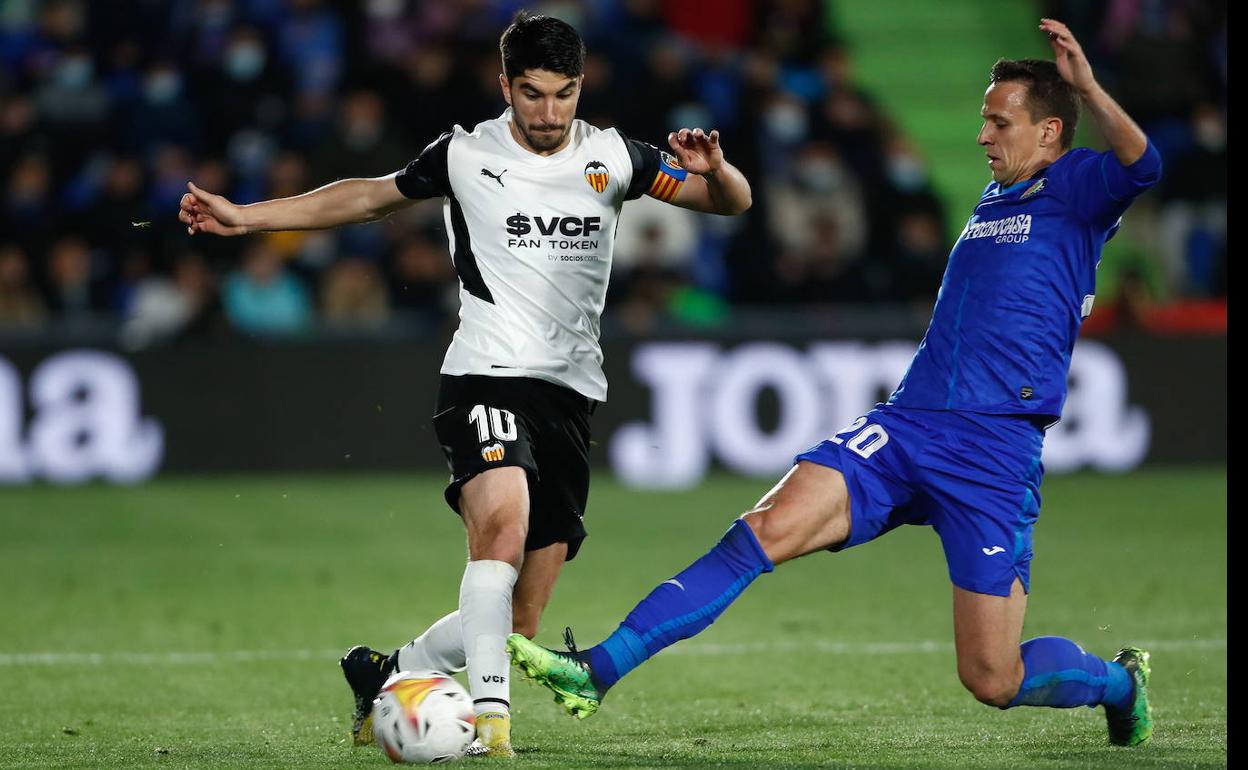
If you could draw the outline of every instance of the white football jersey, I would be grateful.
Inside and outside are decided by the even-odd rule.
[[[563,385],[599,402],[606,399],[607,387],[599,342],[600,320],[607,290],[617,221],[623,202],[648,192],[670,200],[685,173],[654,146],[629,140],[614,129],[602,130],[575,119],[568,146],[551,156],[540,156],[522,147],[511,134],[509,110],[497,119],[482,122],[470,133],[458,125],[432,143],[395,178],[400,191],[409,198],[445,197],[444,212],[452,256],[460,282],[460,323],[442,365],[442,374],[537,378]]]

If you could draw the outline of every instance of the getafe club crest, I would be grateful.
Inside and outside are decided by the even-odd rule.
[[[600,193],[606,189],[609,181],[609,173],[607,168],[602,162],[594,160],[590,162],[585,166],[584,173],[586,180],[594,190]]]
[[[1031,186],[1020,196],[1020,200],[1025,199],[1042,191],[1046,185],[1046,178],[1041,178]]]

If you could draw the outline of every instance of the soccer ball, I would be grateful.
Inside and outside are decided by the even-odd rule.
[[[386,681],[373,704],[373,729],[376,742],[394,763],[432,763],[452,761],[462,756],[475,737],[475,716],[473,702],[463,687],[448,675],[435,672],[409,672],[397,672]]]

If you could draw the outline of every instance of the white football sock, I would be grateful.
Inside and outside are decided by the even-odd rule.
[[[420,636],[399,649],[397,659],[399,671],[432,671],[446,673],[456,673],[465,669],[466,661],[463,632],[459,612],[455,611],[445,616],[434,623]]]
[[[478,714],[493,712],[509,713],[509,686],[510,660],[505,648],[506,639],[512,629],[512,596],[518,573],[509,563],[496,560],[478,560],[467,563],[461,585],[459,613],[471,693]]]

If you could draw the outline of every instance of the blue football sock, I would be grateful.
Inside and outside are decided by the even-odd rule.
[[[1006,708],[1022,705],[1068,708],[1084,705],[1091,707],[1103,704],[1121,708],[1130,705],[1134,686],[1131,676],[1120,664],[1088,654],[1075,643],[1065,638],[1048,636],[1032,639],[1020,645],[1024,667],[1024,679],[1019,691]]]
[[[612,635],[588,651],[594,682],[603,692],[643,662],[664,648],[678,641],[695,635],[711,625],[726,608],[760,573],[772,571],[774,567],[748,525],[742,520],[737,520],[714,548],[673,578],[663,582],[635,607]]]

